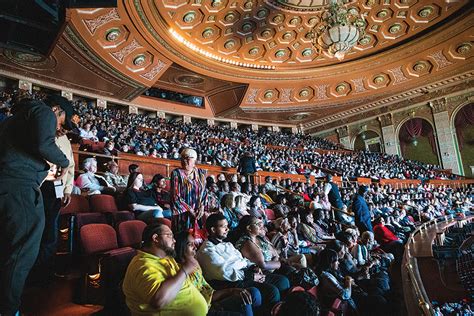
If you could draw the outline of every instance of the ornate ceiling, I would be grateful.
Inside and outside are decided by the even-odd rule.
[[[339,119],[379,111],[388,105],[406,106],[406,99],[428,94],[447,86],[460,85],[471,87],[474,23],[470,0],[382,0],[352,1],[346,5],[364,16],[367,25],[365,34],[342,62],[317,52],[311,45],[311,30],[327,12],[328,0],[119,0],[117,8],[69,10],[69,23],[57,45],[64,54],[65,46],[122,83],[128,84],[128,88],[109,89],[109,93],[129,101],[148,87],[153,86],[206,96],[207,115],[288,124],[301,124],[308,129],[324,126]],[[55,48],[52,57],[59,54]]]

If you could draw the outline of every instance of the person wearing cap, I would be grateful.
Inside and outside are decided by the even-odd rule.
[[[18,311],[25,282],[29,272],[37,257],[45,222],[43,202],[40,186],[47,174],[50,167],[47,161],[62,168],[63,175],[71,163],[66,156],[56,144],[55,140],[59,111],[56,115],[44,102],[35,100],[24,100],[15,105],[13,115],[0,124],[0,250],[0,315],[15,315]]]
[[[194,228],[204,213],[204,209],[206,201],[206,171],[195,167],[197,156],[196,150],[189,148],[184,148],[181,153],[181,168],[174,169],[171,175],[171,207],[173,215],[172,224],[173,230],[177,232],[189,229]]]
[[[359,186],[358,193],[354,195],[352,203],[352,210],[355,216],[355,224],[358,228],[361,233],[368,231],[373,232],[371,221],[371,216],[369,208],[365,200],[365,196],[368,191],[368,187],[363,185]]]
[[[61,179],[57,179],[54,174],[48,176],[41,186],[41,190],[43,197],[45,220],[45,226],[41,240],[40,248],[35,265],[31,273],[32,281],[48,281],[54,272],[54,257],[57,249],[58,229],[59,209],[63,206],[67,206],[71,200],[71,195],[73,188],[75,163],[71,144],[65,132],[75,129],[74,116],[76,115],[70,102],[65,98],[58,95],[49,95],[44,102],[49,105],[58,118],[55,142],[59,149],[65,154],[69,161],[69,165],[65,169],[63,173],[64,175]]]

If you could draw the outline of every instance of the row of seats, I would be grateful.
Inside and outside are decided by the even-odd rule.
[[[89,224],[106,224],[118,230],[121,223],[135,219],[135,213],[128,211],[119,211],[117,205],[113,196],[100,194],[98,195],[85,196],[79,195],[72,195],[70,204],[60,210],[58,253],[68,253],[79,254],[83,250],[81,247],[82,241],[82,237],[80,233],[82,227]],[[169,226],[172,224],[168,219],[160,219],[160,221]]]
[[[81,297],[81,304],[87,304],[102,305],[107,314],[114,315],[126,315],[128,314],[121,288],[121,282],[124,276],[129,263],[136,254],[136,250],[140,245],[142,233],[147,224],[138,220],[123,221],[118,226],[116,231],[112,226],[105,224],[87,224],[80,228],[80,236],[82,245],[81,268],[85,281]]]

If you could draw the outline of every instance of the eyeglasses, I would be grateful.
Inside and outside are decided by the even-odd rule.
[[[172,238],[174,237],[174,234],[172,233],[165,233],[161,234],[157,234],[160,236],[168,236]]]

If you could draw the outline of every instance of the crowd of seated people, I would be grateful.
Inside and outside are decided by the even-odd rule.
[[[266,144],[294,147],[335,149],[334,145],[326,141],[305,136],[262,131],[238,130],[195,124],[172,123],[114,110],[99,109],[84,103],[78,107],[83,119],[80,131],[81,137],[108,142],[102,153],[113,156],[117,150],[150,156],[152,150],[156,157],[181,158],[183,168],[173,171],[169,192],[164,176],[157,174],[148,185],[137,165],[131,165],[127,176],[118,175],[117,163],[111,160],[104,177],[97,174],[97,162],[94,157],[83,160],[83,173],[76,179],[76,185],[87,195],[112,194],[139,219],[149,223],[143,234],[143,248],[131,262],[123,283],[127,304],[133,314],[161,312],[181,315],[277,313],[275,308],[279,303],[281,316],[293,300],[308,301],[308,296],[289,293],[290,288],[299,286],[306,290],[317,288],[316,296],[309,296],[316,304],[303,304],[295,308],[308,308],[316,316],[319,310],[330,311],[335,300],[340,300],[350,313],[366,315],[397,314],[397,302],[392,292],[390,274],[393,265],[399,264],[407,237],[419,223],[450,214],[465,214],[472,211],[473,187],[455,189],[427,184],[400,189],[375,184],[363,191],[371,223],[362,230],[356,223],[341,223],[333,218],[331,201],[324,181],[308,183],[266,178],[263,186],[252,184],[247,177],[231,176],[205,177],[205,173],[195,168],[195,162],[235,165],[243,152],[256,152],[258,168],[266,170],[307,173],[306,163],[336,170],[351,176],[372,176],[376,174],[391,178],[436,177],[433,167],[404,160],[395,156],[357,152],[346,154],[321,154],[309,151],[266,148]],[[359,189],[356,182],[345,182],[340,191],[341,203],[349,210]],[[173,219],[171,228],[165,225],[153,223],[153,218],[166,217]],[[7,104],[12,96],[5,93],[3,107],[8,108]],[[213,142],[208,139],[225,139],[229,142]],[[153,132],[139,128],[153,128]],[[177,206],[184,209],[176,212]]]
[[[241,156],[246,152],[255,153],[257,170],[323,176],[321,168],[336,171],[346,177],[370,177],[380,179],[422,179],[445,178],[450,176],[436,171],[439,167],[408,160],[393,155],[363,152],[341,153],[318,153],[313,149],[339,149],[336,145],[327,140],[300,134],[290,134],[265,130],[253,131],[249,129],[233,129],[221,126],[210,126],[198,123],[167,122],[162,119],[151,118],[145,115],[129,114],[114,109],[99,109],[86,104],[76,102],[77,106],[76,110],[80,112],[84,122],[79,132],[85,137],[94,140],[109,141],[107,153],[117,151],[134,153],[140,155],[172,159],[179,159],[179,150],[183,147],[192,147],[198,151],[198,162],[204,164],[219,165],[225,167],[237,167]],[[277,145],[283,148],[277,148],[266,145]]]
[[[158,229],[156,247],[172,246],[175,235],[177,256],[175,262],[165,253],[154,251],[161,264],[172,269],[156,268],[160,273],[152,285],[159,289],[159,284],[170,282],[174,292],[170,295],[155,293],[152,306],[147,305],[150,301],[139,303],[133,286],[124,284],[124,290],[129,308],[137,314],[144,309],[165,310],[176,303],[183,309],[174,311],[186,314],[186,304],[178,304],[182,300],[181,291],[189,291],[189,281],[199,290],[204,305],[202,314],[238,313],[248,315],[254,314],[277,315],[278,306],[293,296],[292,288],[301,286],[304,290],[317,289],[316,297],[309,295],[316,304],[318,312],[329,312],[335,300],[340,300],[345,311],[350,314],[369,315],[398,315],[400,299],[392,291],[391,269],[399,264],[407,237],[420,222],[428,221],[435,216],[444,216],[450,214],[466,214],[473,210],[472,197],[473,187],[454,189],[429,185],[412,186],[405,189],[393,189],[390,185],[382,186],[374,185],[368,188],[364,197],[369,208],[372,227],[362,232],[354,225],[341,224],[333,219],[330,204],[320,203],[319,199],[327,201],[324,182],[308,183],[292,182],[288,179],[275,183],[271,180],[260,186],[249,186],[246,177],[226,176],[222,174],[217,177],[206,177],[206,203],[213,203],[212,207],[207,206],[197,225],[190,229],[171,229],[151,224],[147,229]],[[347,182],[341,189],[342,202],[349,206],[358,190],[357,183]],[[162,176],[156,176],[148,190],[153,193],[160,185],[165,190]],[[151,255],[141,253],[137,256],[147,265],[144,257]],[[199,234],[199,242],[195,239],[196,231],[206,230]],[[148,283],[152,275],[143,270]],[[294,307],[295,312],[300,308],[311,308],[305,305]],[[160,275],[164,270],[171,274],[167,276]],[[133,273],[133,277],[138,278],[140,274]],[[140,288],[147,286],[140,282]]]
[[[320,169],[336,172],[347,178],[362,177],[378,179],[448,179],[456,176],[437,171],[438,166],[407,160],[395,155],[358,151],[342,153],[317,153],[316,149],[338,150],[339,146],[327,140],[302,134],[293,134],[260,129],[256,131],[249,129],[232,129],[226,126],[210,126],[200,123],[182,123],[153,118],[143,114],[130,114],[120,110],[99,108],[86,101],[78,99],[72,103],[81,118],[80,128],[75,132],[83,138],[106,143],[99,151],[107,155],[115,155],[119,152],[133,153],[137,155],[173,159],[180,159],[180,149],[184,147],[194,147],[198,153],[197,162],[202,164],[217,165],[225,167],[238,167],[240,158],[247,152],[251,152],[255,155],[256,170],[310,175],[322,178],[325,174]],[[3,94],[1,105],[3,118],[8,115],[10,100],[20,93],[17,91]],[[36,92],[27,96],[40,99],[44,97],[44,93]]]

